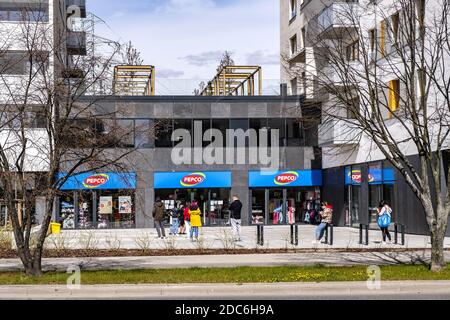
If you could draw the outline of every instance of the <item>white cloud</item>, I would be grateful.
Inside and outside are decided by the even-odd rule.
[[[246,64],[251,65],[279,65],[280,63],[280,55],[278,54],[271,54],[266,52],[262,50],[258,50],[247,54],[247,57]]]
[[[178,77],[188,79],[211,79],[215,74],[217,65],[223,52],[227,50],[233,52],[233,58],[237,64],[247,64],[252,57],[252,64],[262,64],[265,79],[278,79],[280,70],[279,65],[275,64],[275,56],[279,54],[279,5],[277,0],[245,0],[219,5],[210,0],[166,0],[164,6],[157,10],[127,13],[119,19],[103,16],[101,11],[95,13],[106,20],[113,31],[109,31],[108,28],[96,28],[105,33],[100,35],[124,42],[131,40],[136,48],[140,50],[146,64],[156,65],[157,70],[168,69],[184,73]],[[159,73],[157,77],[163,76]]]
[[[196,66],[204,66],[209,65],[212,63],[216,63],[216,65],[218,65],[223,55],[223,51],[207,51],[209,52],[204,52],[197,54],[193,54],[185,56],[180,58],[181,60],[185,60],[188,64]]]
[[[157,77],[165,79],[170,79],[170,78],[174,79],[175,78],[179,78],[183,76],[184,74],[184,72],[183,71],[168,69],[156,69],[156,71]]]

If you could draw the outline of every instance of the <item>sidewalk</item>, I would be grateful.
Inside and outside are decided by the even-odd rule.
[[[368,265],[387,265],[421,263],[429,261],[431,252],[417,251],[411,252],[388,252],[384,253],[376,252],[333,252],[311,253],[279,254],[233,255],[176,256],[152,257],[122,257],[100,258],[65,258],[43,259],[43,271],[52,271],[65,272],[70,266],[78,266],[83,270],[120,270],[153,269],[192,268],[216,268],[247,267],[302,266],[312,266],[316,265],[335,266]],[[5,259],[0,261],[0,272],[13,271],[19,271],[23,269],[19,259]],[[450,252],[445,252],[446,258],[450,263]]]
[[[46,242],[46,248],[63,247],[69,249],[85,249],[89,245],[99,249],[108,249],[120,247],[120,249],[139,249],[142,242],[149,242],[149,249],[198,249],[201,245],[202,249],[241,248],[253,249],[257,246],[256,227],[242,227],[242,242],[234,244],[232,240],[231,229],[226,227],[216,227],[202,228],[200,242],[192,243],[186,235],[170,237],[165,240],[157,239],[156,229],[105,230],[88,231],[68,230],[62,231],[61,235],[51,235]],[[416,249],[431,248],[430,236],[406,235],[405,246],[393,245],[382,245],[381,240],[381,231],[372,229],[369,233],[369,246],[359,245],[359,230],[354,228],[347,228],[335,227],[334,232],[334,243],[332,247],[340,249],[377,248],[411,248]],[[326,244],[313,245],[315,226],[307,225],[300,225],[299,230],[299,246],[290,245],[290,226],[265,226],[264,231],[264,248],[273,249],[297,248],[301,249],[320,248],[330,248]],[[445,247],[450,249],[450,238],[446,238]],[[399,234],[399,243],[401,238]]]
[[[83,286],[78,290],[71,290],[64,286],[0,286],[0,299],[18,300],[27,299],[49,300],[100,299],[144,299],[223,300],[273,300],[304,299],[349,299],[353,300],[370,299],[430,299],[434,300],[443,299],[450,300],[450,281],[382,281],[380,290],[370,290],[365,282],[289,283],[261,284],[246,284],[242,285],[232,284],[148,285],[117,285]]]

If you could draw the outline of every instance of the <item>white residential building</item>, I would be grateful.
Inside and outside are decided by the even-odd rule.
[[[402,13],[409,0],[357,0],[349,1],[315,0],[280,0],[281,18],[281,76],[288,89],[288,94],[297,95],[302,101],[321,105],[322,115],[318,135],[319,145],[322,149],[322,164],[324,171],[324,197],[335,204],[336,223],[357,226],[361,223],[369,224],[375,221],[375,208],[381,199],[388,200],[396,209],[395,221],[405,224],[410,232],[424,233],[426,229],[425,218],[416,199],[408,189],[403,179],[392,167],[383,154],[368,137],[352,124],[352,114],[325,90],[325,82],[336,88],[347,78],[357,79],[364,76],[365,71],[376,66],[376,82],[385,83],[386,89],[378,102],[387,107],[383,118],[388,129],[414,164],[418,161],[417,150],[412,142],[404,142],[405,129],[391,114],[401,112],[400,100],[407,95],[407,89],[401,79],[405,73],[404,64],[397,51],[402,41],[402,26],[407,23]],[[426,12],[424,22],[428,32],[434,32],[433,16],[442,14],[443,0],[416,0],[411,2],[414,6],[419,22],[422,12]],[[330,57],[341,51],[348,62],[344,71]],[[430,93],[430,100],[443,102],[443,94],[432,85]],[[364,110],[364,98],[349,94],[353,100]],[[444,167],[448,170],[448,155],[444,155]],[[417,82],[422,73],[418,69]],[[417,86],[417,97],[422,96]],[[449,78],[448,71],[442,77]],[[447,141],[443,149],[450,147]]]

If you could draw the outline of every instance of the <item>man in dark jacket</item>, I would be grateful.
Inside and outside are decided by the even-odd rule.
[[[153,209],[153,215],[155,226],[156,229],[158,234],[158,238],[164,239],[166,237],[165,230],[163,225],[163,221],[165,217],[166,210],[165,207],[160,198],[157,198]]]
[[[233,234],[235,241],[241,241],[241,236],[240,232],[241,226],[241,219],[242,203],[237,195],[233,196],[233,201],[229,208],[230,212],[230,218],[231,226]]]

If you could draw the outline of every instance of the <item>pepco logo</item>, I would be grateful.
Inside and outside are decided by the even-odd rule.
[[[94,175],[90,176],[84,180],[82,184],[83,184],[84,187],[90,189],[94,189],[106,184],[109,181],[110,177],[106,174],[97,174],[99,175]]]
[[[282,186],[284,185],[288,185],[298,180],[299,176],[300,175],[296,172],[285,172],[276,176],[274,181],[276,185]]]
[[[198,185],[202,183],[206,180],[206,175],[202,173],[193,173],[191,174],[186,176],[181,179],[180,184],[185,187],[193,187]]]
[[[360,170],[353,170],[350,175],[351,180],[356,183],[360,184],[362,181],[362,174]]]

